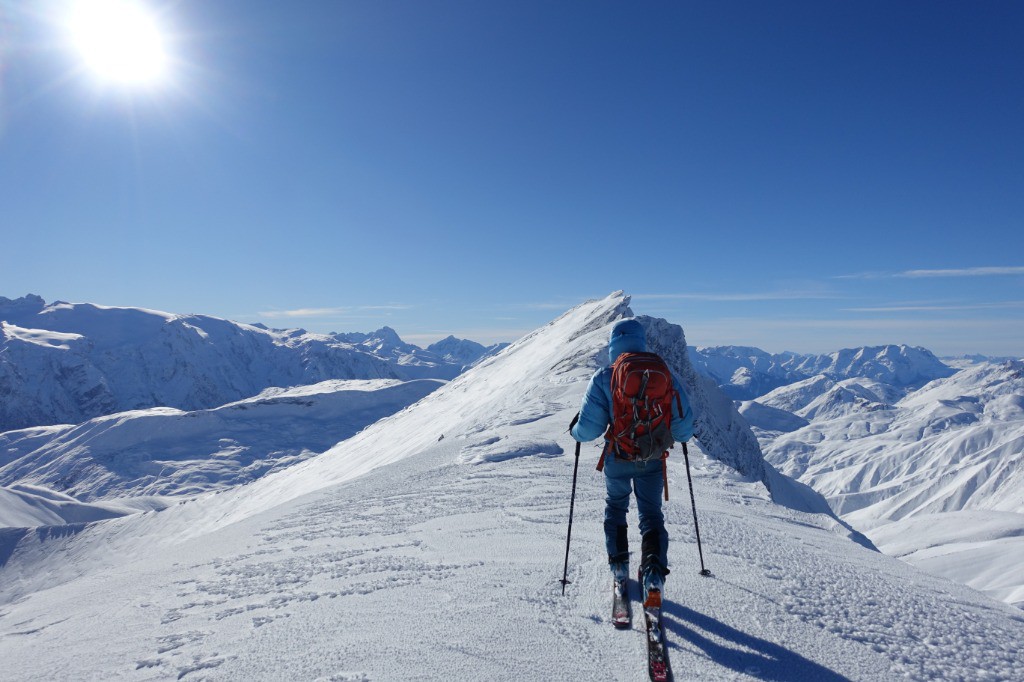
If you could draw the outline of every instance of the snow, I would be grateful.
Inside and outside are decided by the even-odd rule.
[[[808,425],[807,420],[791,412],[763,404],[757,401],[744,401],[738,406],[738,410],[751,426],[767,431],[784,432],[791,432]]]
[[[451,335],[428,346],[426,350],[440,356],[450,362],[461,365],[465,368],[469,368],[483,359],[499,352],[510,344],[505,343],[497,344],[486,347],[481,344],[472,341],[459,339]]]
[[[516,438],[501,438],[493,437],[480,442],[472,443],[463,447],[460,453],[459,460],[469,464],[478,464],[486,462],[499,462],[520,457],[534,456],[549,457],[563,455],[563,449],[557,442],[552,440]]]
[[[0,487],[0,527],[27,527],[89,522],[121,516],[131,511],[113,504],[85,504],[70,496],[55,492],[41,487],[24,484],[20,484],[9,487]]]
[[[450,360],[401,341],[395,331],[386,327],[370,334],[313,334],[300,330],[274,330],[201,315],[178,315],[150,310],[58,302],[47,305],[41,298],[29,296],[14,300],[0,298],[0,383],[6,399],[0,403],[0,432],[34,426],[81,422],[103,415],[154,407],[170,407],[187,411],[207,409],[252,396],[271,386],[287,387],[329,380],[386,379],[452,379],[464,369],[462,361]],[[498,349],[485,349],[482,357]]]
[[[691,348],[694,364],[700,372],[714,379],[727,394],[737,400],[753,400],[775,389],[821,375],[835,381],[854,378],[864,379],[902,389],[915,389],[932,380],[951,376],[955,370],[944,364],[927,349],[902,345],[881,346],[846,349],[823,355],[802,355],[790,352],[771,354],[756,348],[731,346]]]
[[[580,306],[423,398],[319,455],[258,480],[153,512],[88,524],[0,529],[0,651],[4,673],[15,679],[326,679],[646,679],[641,625],[619,632],[610,626],[610,578],[603,546],[603,477],[593,470],[599,447],[587,443],[581,456],[566,596],[560,594],[574,448],[566,430],[593,369],[604,361],[608,328],[630,310],[622,293]],[[664,507],[671,544],[665,618],[670,656],[678,679],[726,680],[771,679],[860,680],[1021,679],[1019,644],[1024,635],[1021,612],[850,541],[847,531],[828,514],[807,514],[772,501],[793,490],[771,466],[757,465],[757,443],[714,384],[687,373],[681,328],[646,319],[655,346],[677,348],[670,362],[683,373],[701,414],[702,435],[691,446],[694,491],[709,578],[700,577],[684,463],[676,452],[667,462],[672,501]],[[630,541],[638,545],[634,516]]]
[[[932,573],[944,576],[985,592],[995,598],[1024,608],[1024,589],[1019,576],[1020,568],[1024,563],[1024,516],[1015,513],[984,511],[958,511],[909,518],[878,527],[871,534],[882,551]]]
[[[1024,601],[1024,575],[1020,570],[1023,542],[1018,531],[1024,527],[1024,425],[1024,363],[975,364],[950,377],[934,381],[890,404],[872,403],[859,395],[849,408],[812,412],[809,408],[822,400],[821,381],[812,391],[810,382],[779,389],[757,401],[797,408],[795,413],[811,419],[808,425],[789,432],[760,430],[767,459],[785,473],[798,478],[825,496],[834,510],[883,550],[934,573],[958,580],[1014,605]],[[988,530],[992,522],[1012,531],[990,538]],[[874,396],[884,391],[873,386]]]
[[[0,337],[28,344],[32,344],[46,348],[54,348],[62,350],[70,350],[75,344],[80,342],[85,338],[79,334],[54,332],[42,330],[26,329],[0,321]]]
[[[83,501],[141,496],[192,495],[244,484],[269,473],[319,454],[365,427],[417,401],[444,384],[439,380],[381,381],[330,381],[292,389],[271,388],[254,397],[209,410],[186,412],[166,407],[119,413],[90,420],[79,425],[8,432],[0,435],[0,486],[22,481],[61,490]]]

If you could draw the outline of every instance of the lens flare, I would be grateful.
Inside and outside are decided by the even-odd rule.
[[[153,85],[164,79],[167,73],[169,61],[163,33],[153,13],[140,3],[129,0],[78,0],[71,9],[67,24],[72,43],[80,55],[86,68],[99,80],[126,85]]]

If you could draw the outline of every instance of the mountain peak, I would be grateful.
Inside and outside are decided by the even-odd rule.
[[[836,381],[857,377],[880,381],[905,390],[919,388],[930,381],[951,376],[956,370],[943,363],[927,349],[903,344],[888,345],[847,348],[821,355],[802,355],[789,352],[770,354],[758,348],[735,346],[691,348],[694,366],[703,374],[715,380],[728,395],[738,400],[752,400],[779,388],[822,374]]]
[[[9,299],[0,295],[0,318],[9,321],[13,321],[17,318],[36,314],[44,309],[46,305],[45,300],[41,297],[31,293],[16,299]]]

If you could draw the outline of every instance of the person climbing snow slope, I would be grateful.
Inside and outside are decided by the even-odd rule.
[[[667,554],[669,540],[664,525],[661,492],[668,492],[664,461],[674,441],[684,443],[692,437],[694,420],[689,401],[678,380],[656,354],[646,352],[646,340],[643,328],[634,318],[615,323],[610,333],[609,359],[612,364],[597,371],[591,379],[583,399],[578,419],[571,429],[572,437],[582,443],[604,435],[606,443],[598,467],[604,471],[607,491],[604,527],[609,564],[618,590],[624,590],[629,572],[629,559],[627,515],[631,493],[635,491],[641,536],[640,576],[645,607],[660,608],[664,579],[669,574]],[[628,624],[628,611],[621,624]]]

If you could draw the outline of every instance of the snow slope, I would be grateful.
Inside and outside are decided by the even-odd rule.
[[[154,408],[100,417],[75,426],[37,428],[0,434],[0,484],[29,483],[59,491],[83,501],[142,496],[188,495],[240,485],[320,453],[371,424],[419,400],[443,384],[440,380],[331,381],[289,389],[269,388],[257,396],[208,410],[185,412],[169,408]]]
[[[1024,563],[1024,520],[1019,513],[965,510],[915,516],[877,527],[870,535],[887,554],[898,557],[921,569],[953,579],[985,592],[994,598],[1024,608],[1024,588],[1019,574]]]
[[[8,487],[0,487],[0,528],[9,527],[28,527],[83,523],[112,518],[139,511],[159,509],[167,506],[154,500],[138,499],[135,504],[113,503],[84,503],[70,496],[41,487],[24,484],[19,484]]]
[[[262,325],[245,325],[202,315],[174,315],[157,311],[58,302],[47,305],[41,298],[32,295],[13,300],[0,297],[0,431],[52,424],[75,424],[106,414],[160,406],[189,411],[206,409],[252,396],[269,387],[304,385],[332,379],[451,379],[462,371],[463,362],[449,360],[404,342],[387,326],[371,334],[313,334],[300,330],[271,330]]]
[[[0,650],[5,672],[19,679],[498,679],[646,679],[641,633],[615,631],[608,620],[610,584],[602,538],[603,479],[594,469],[598,447],[585,444],[580,464],[567,594],[559,592],[574,457],[566,430],[592,371],[603,360],[609,324],[629,313],[624,296],[614,296],[578,307],[416,403],[314,458],[241,487],[160,511],[52,532],[46,529],[0,529]],[[693,447],[691,458],[706,561],[715,576],[700,578],[682,458],[667,460],[673,500],[664,509],[672,543],[666,626],[677,679],[730,680],[759,679],[1020,679],[1018,644],[1024,636],[1024,617],[966,587],[927,574],[852,542],[830,516],[802,513],[773,503],[763,484]],[[711,448],[745,441],[739,433],[705,433]],[[733,423],[708,401],[704,425]],[[743,453],[718,453],[752,464]]]
[[[1024,449],[1024,362],[978,365],[931,383],[890,406],[878,405],[812,421],[808,426],[778,436],[765,448],[766,458],[783,472],[799,479],[824,495],[840,515],[879,544],[880,549],[980,588],[1009,603],[1024,604],[1024,576],[1019,569],[1024,555]],[[997,537],[988,537],[984,512],[993,512],[992,520],[1001,530]],[[965,538],[961,526],[973,529]],[[958,517],[960,510],[973,512]]]

